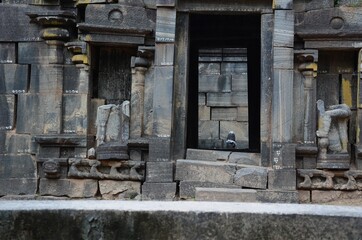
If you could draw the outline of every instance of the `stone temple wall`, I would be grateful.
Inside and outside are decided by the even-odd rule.
[[[242,1],[160,0],[109,1],[103,0],[78,1],[38,0],[0,0],[0,198],[46,198],[157,199],[235,200],[240,201],[322,202],[342,198],[360,198],[362,186],[361,106],[360,95],[362,32],[362,7],[360,1],[342,0],[273,0]],[[190,62],[190,55],[194,49],[190,24],[192,16],[211,16],[216,15],[255,15],[260,26],[257,39],[252,33],[226,36],[242,37],[248,44],[256,38],[259,54],[240,56],[251,46],[238,46],[237,40],[229,39],[218,46],[224,53],[222,61],[202,59],[198,63]],[[230,130],[236,134],[238,149],[217,152],[215,146],[226,140]],[[198,69],[197,99],[192,99],[191,69]],[[259,88],[250,92],[248,78],[255,69],[261,72],[256,74]],[[190,149],[191,136],[197,136],[202,149]],[[260,94],[260,106],[252,105],[250,95],[255,93]],[[225,31],[238,31],[226,22],[220,27]],[[248,153],[249,142],[260,145]],[[208,47],[216,39],[206,39]],[[250,62],[261,64],[257,68],[250,66]],[[223,32],[217,26],[208,30]],[[250,123],[259,125],[258,129],[252,129]],[[255,111],[261,113],[255,118]]]

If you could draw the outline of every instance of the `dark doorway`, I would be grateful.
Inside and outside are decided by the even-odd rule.
[[[188,113],[187,124],[188,128],[187,137],[187,148],[219,149],[221,150],[230,148],[226,141],[229,130],[235,132],[237,146],[233,149],[237,151],[260,152],[260,146],[260,23],[260,15],[221,15],[191,14],[190,19],[190,55],[189,78]]]

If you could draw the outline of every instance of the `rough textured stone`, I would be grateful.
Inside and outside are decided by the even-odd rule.
[[[16,50],[15,52],[16,44],[14,43],[0,43],[0,63],[6,63],[8,64],[15,63],[16,59]]]
[[[181,160],[177,160],[176,165],[176,173],[175,180],[200,181],[210,182],[224,184],[233,184],[233,177],[236,171],[235,165],[230,164],[225,164],[217,162],[203,161]]]
[[[32,64],[31,70],[30,83],[30,93],[42,93],[46,94],[51,93],[63,93],[63,66],[59,65],[49,65],[45,64],[41,65],[36,64]]]
[[[176,20],[176,10],[175,10],[171,8],[160,8],[157,10],[156,29],[156,42],[174,42],[175,40]]]
[[[310,191],[302,190],[298,190],[299,199],[299,203],[310,203],[311,201],[311,193]]]
[[[294,57],[293,48],[283,47],[274,47],[274,57],[273,68],[280,69],[293,69],[293,65],[294,63],[293,61]]]
[[[175,165],[171,162],[147,162],[146,165],[146,181],[149,182],[172,182],[173,180],[173,165]]]
[[[296,170],[292,169],[273,169],[275,170],[270,170],[268,173],[268,189],[285,190],[295,190],[296,188]]]
[[[24,178],[18,177],[20,178],[14,178],[0,179],[0,195],[22,195],[35,194],[37,190],[37,179],[35,178]]]
[[[186,158],[187,159],[194,160],[213,161],[226,161],[229,159],[229,155],[232,154],[231,152],[227,151],[220,151],[210,150],[190,149],[191,148],[187,149]]]
[[[253,167],[250,167],[246,168],[242,168],[238,170],[237,171],[234,177],[234,184],[244,187],[261,189],[265,189],[267,188],[267,184],[268,174],[267,168],[257,167],[259,168]]]
[[[214,74],[210,75],[206,75],[202,74],[204,75],[199,75],[199,92],[231,92],[231,76],[229,75],[218,75]]]
[[[73,198],[87,198],[94,197],[98,190],[98,184],[96,180],[92,180],[68,179],[40,179],[39,188],[39,195],[67,196]]]
[[[0,64],[0,93],[16,94],[28,92],[29,77],[28,79],[28,66],[26,65],[10,64]]]
[[[260,166],[261,157],[260,154],[256,153],[252,153],[236,152],[232,152],[230,156],[229,157],[229,162],[232,163],[243,164],[247,165],[251,165]]]
[[[161,162],[170,161],[170,157],[171,145],[170,138],[166,137],[159,137],[157,138],[153,138],[150,140],[149,149],[149,161],[155,162],[157,161]]]
[[[11,154],[30,154],[31,152],[31,135],[25,134],[9,134],[8,138],[7,143],[6,153]],[[0,136],[0,140],[1,142],[1,138]]]
[[[198,117],[200,121],[208,121],[212,119],[210,119],[211,115],[211,108],[204,105],[199,105],[198,108]]]
[[[32,179],[36,177],[36,169],[35,164],[32,159],[31,155],[0,155],[0,179],[23,178],[27,178]]]
[[[64,133],[74,133],[82,135],[87,134],[88,124],[88,108],[89,96],[86,94],[63,94],[63,103],[62,116],[63,114],[62,128]]]
[[[197,187],[208,188],[227,188],[240,189],[240,186],[235,185],[231,184],[218,184],[209,182],[193,181],[181,181],[180,184],[180,188],[179,192],[181,200],[182,199],[186,199],[195,198],[195,192]]]
[[[156,45],[155,56],[155,65],[158,66],[167,66],[174,65],[174,56],[175,48],[174,44],[170,44],[158,44]]]
[[[212,201],[233,202],[255,202],[257,197],[257,192],[256,190],[246,189],[240,189],[218,188],[198,188],[197,186],[196,191],[196,195],[195,200],[200,201]]]
[[[261,191],[258,191],[257,194],[257,200],[260,202],[279,203],[298,203],[299,200],[298,193],[297,191],[290,191],[272,190],[265,190]]]
[[[15,97],[16,96],[7,94],[8,95],[2,94],[0,94],[0,113],[1,111],[0,120],[0,130],[2,131],[6,130],[10,130],[14,128],[15,123],[14,118],[15,120]]]
[[[141,184],[140,182],[128,181],[120,181],[104,180],[100,180],[99,183],[99,189],[103,199],[109,199],[107,200],[118,199],[133,199],[137,198],[140,194],[141,188]]]
[[[273,8],[276,9],[293,9],[293,0],[274,0],[273,3]]]
[[[211,111],[211,120],[224,121],[236,121],[238,117],[238,108],[224,108],[218,107],[220,108],[212,108]]]
[[[51,47],[44,42],[19,42],[18,45],[18,63],[21,64],[63,64],[63,46],[55,46]]]
[[[198,136],[199,140],[206,139],[219,139],[219,121],[199,121],[198,134]]]
[[[43,133],[43,113],[39,112],[40,99],[38,94],[20,94],[18,97],[17,113],[17,117],[16,124],[17,122],[16,131],[18,133],[33,133],[38,134]]]
[[[145,182],[142,186],[142,200],[174,200],[176,193],[176,183],[149,183]]]
[[[207,93],[207,106],[218,107],[233,107],[248,106],[248,96],[247,92],[241,92],[221,93],[215,93],[209,92],[211,93]]]
[[[312,191],[311,192],[311,199],[313,203],[323,203],[334,202],[338,202],[343,204],[343,201],[348,202],[348,200],[357,200],[357,198],[359,202],[362,202],[362,192],[360,191],[328,191],[318,190],[314,190]]]
[[[292,10],[276,10],[274,14],[274,31],[273,46],[276,47],[293,47],[294,45],[294,11]]]

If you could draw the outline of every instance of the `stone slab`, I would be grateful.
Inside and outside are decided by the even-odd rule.
[[[159,7],[174,7],[176,3],[176,1],[174,0],[157,0],[156,2],[156,6]]]
[[[181,181],[180,183],[179,190],[180,198],[183,199],[190,199],[195,198],[195,192],[197,187],[206,188],[227,188],[240,189],[240,186],[239,186],[232,184],[218,184],[209,182],[189,181]]]
[[[275,10],[274,13],[274,31],[273,46],[276,47],[288,47],[292,48],[294,45],[294,11],[292,10]],[[293,5],[293,1],[289,0],[285,0],[287,1]],[[277,4],[279,3],[274,3]]]
[[[198,67],[199,76],[200,75],[213,75],[213,74],[217,75],[221,73],[221,66],[219,62],[199,62]]]
[[[234,107],[225,108],[219,107],[215,107],[211,109],[211,120],[222,121],[236,121],[238,118],[238,108]]]
[[[150,139],[149,148],[149,161],[156,162],[165,162],[170,161],[171,141],[171,139],[167,137],[160,137],[156,138],[156,137],[151,140]]]
[[[0,43],[0,64],[6,63],[7,64],[14,64],[16,61],[16,44],[14,43]]]
[[[154,182],[158,183],[167,182],[173,182],[173,168],[174,164],[171,162],[147,162],[146,165],[146,182]]]
[[[232,152],[226,151],[207,150],[193,149],[187,149],[186,155],[186,159],[194,160],[213,161],[226,161],[228,160],[231,153]]]
[[[24,93],[28,91],[29,80],[28,75],[29,69],[28,65],[10,64],[0,64],[0,93],[13,94],[17,94]]]
[[[87,180],[73,179],[40,179],[39,186],[39,194],[42,195],[63,196],[67,196],[71,198],[88,198],[93,197],[97,194],[98,188],[98,183],[96,180],[92,180],[86,179]]]
[[[257,195],[257,199],[259,202],[278,203],[298,203],[299,200],[298,191],[287,191],[281,190],[283,191],[277,190],[261,190],[263,191],[258,191]]]
[[[9,134],[8,137],[7,142],[6,153],[11,154],[30,154],[31,152],[31,135],[25,134]],[[1,138],[0,136],[0,140],[1,142]]]
[[[208,121],[212,119],[210,119],[211,115],[211,108],[204,105],[199,105],[198,108],[198,119],[201,121]]]
[[[71,65],[69,66],[65,65],[63,69],[63,89],[64,93],[80,93],[87,94],[89,90],[88,86],[88,83],[82,82],[81,83],[80,75],[81,71],[78,67]]]
[[[319,9],[326,8],[333,8],[334,6],[334,0],[304,0],[302,1],[294,2],[294,8],[295,12],[302,12],[306,11]]]
[[[222,62],[221,65],[221,73],[222,75],[227,74],[236,75],[240,75],[247,74],[248,70],[248,66],[246,62]]]
[[[268,173],[267,168],[257,167],[249,167],[247,168],[242,168],[236,171],[236,173],[234,177],[234,184],[244,187],[250,188],[261,189],[267,189]]]
[[[311,201],[311,191],[303,190],[298,190],[299,199],[299,203],[310,203]]]
[[[290,70],[293,69],[294,63],[294,52],[293,48],[285,47],[274,47],[274,57],[273,68],[278,69],[286,69]]]
[[[100,180],[99,183],[99,189],[101,196],[102,194],[102,199],[110,200],[119,199],[135,199],[140,198],[141,184],[140,182],[130,181],[122,181],[104,180]]]
[[[357,202],[362,203],[362,192],[358,191],[333,191],[329,190],[325,191],[321,190],[314,190],[312,191],[311,192],[311,197],[312,203],[323,203],[334,202],[338,204],[342,204],[344,205],[349,202],[353,202],[355,205]]]
[[[196,193],[195,200],[198,201],[212,201],[233,202],[255,202],[257,197],[257,192],[256,190],[248,189],[240,189],[218,188],[201,188],[197,187],[196,189]]]
[[[0,10],[2,13],[0,17],[0,32],[2,33],[0,37],[0,42],[13,42],[36,41],[41,41],[40,34],[41,27],[39,25],[30,23],[30,18],[26,14],[26,12],[31,11],[36,9],[36,7],[30,5],[24,4],[3,4],[0,6]]]
[[[63,93],[63,66],[59,65],[43,65],[33,64],[31,65],[30,88],[30,93],[42,93],[46,94],[53,93]]]
[[[39,113],[39,109],[40,101],[38,94],[18,94],[17,114],[17,118],[16,122],[17,124],[16,129],[16,133],[31,133],[38,134],[43,133],[43,121],[42,117],[43,117],[42,113]]]
[[[7,195],[25,195],[36,194],[37,188],[37,178],[9,178],[5,179],[0,179],[0,196]]]
[[[261,155],[259,153],[255,153],[237,152],[232,152],[229,157],[229,162],[232,163],[249,165],[260,166],[261,159]]]
[[[220,149],[224,148],[224,140],[220,139],[198,139],[198,148],[203,149]]]
[[[207,106],[216,107],[240,107],[242,106],[247,107],[248,105],[248,95],[247,91],[243,91],[245,92],[233,92],[227,93],[229,92],[223,93],[207,93]]]
[[[88,116],[89,120],[89,128],[88,130],[90,135],[96,136],[97,130],[96,126],[96,122],[97,110],[99,106],[104,105],[105,105],[105,99],[98,99],[92,98],[90,101],[91,106],[90,107],[90,112]]]
[[[149,183],[145,182],[142,186],[142,200],[174,200],[176,195],[176,183]]]
[[[231,75],[218,75],[214,74],[206,75],[202,74],[201,76],[199,73],[199,92],[231,92]]]
[[[0,94],[0,129],[1,131],[8,130],[12,130],[15,126],[15,109],[16,111],[15,104],[15,95],[4,94]]]
[[[198,132],[198,136],[199,140],[204,139],[219,139],[219,121],[199,121]]]
[[[28,178],[31,179],[36,177],[36,168],[35,164],[32,159],[31,155],[0,155],[0,179],[24,178]]]
[[[62,107],[63,107],[62,113],[63,117],[62,125],[63,132],[69,134],[74,134],[74,133],[83,135],[87,134],[88,124],[88,105],[90,99],[87,94],[63,94],[63,103]]]
[[[245,74],[239,74],[230,76],[232,77],[232,91],[247,91],[248,89],[248,77],[247,73],[243,73]]]
[[[85,200],[71,201],[67,200],[51,201],[8,201],[2,200],[0,207],[0,217],[3,223],[0,228],[0,233],[3,239],[46,239],[50,236],[56,236],[61,239],[81,239],[85,237],[96,239],[142,239],[146,236],[150,239],[241,239],[358,239],[362,234],[361,228],[362,220],[361,207],[307,205],[292,204],[288,205],[282,204],[240,203],[232,203],[218,202],[212,203],[185,201],[172,202],[158,201],[111,201]],[[38,227],[31,227],[35,220]],[[343,223],[343,231],[341,231],[341,223]]]
[[[284,190],[291,191],[296,189],[296,170],[294,169],[273,169],[268,172],[268,189],[277,190]]]
[[[63,64],[63,47],[61,46],[55,47],[51,47],[44,42],[18,42],[18,63],[21,64]]]
[[[157,10],[156,25],[156,42],[164,43],[165,42],[173,42],[175,41],[176,21],[176,10],[171,8],[158,8]]]
[[[176,169],[175,180],[198,181],[210,182],[214,183],[227,184],[233,184],[233,178],[236,171],[236,166],[231,164],[227,164],[216,162],[204,161],[182,160],[177,160],[176,165]]]
[[[168,44],[156,44],[155,53],[155,65],[158,66],[169,66],[174,65],[175,45],[170,43]]]
[[[293,9],[293,0],[274,0],[273,3],[273,9]]]

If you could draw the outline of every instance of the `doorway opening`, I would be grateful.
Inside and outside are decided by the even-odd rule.
[[[187,148],[211,149],[260,152],[260,29],[260,15],[223,15],[191,14],[190,19],[190,54],[189,77],[187,132]]]

